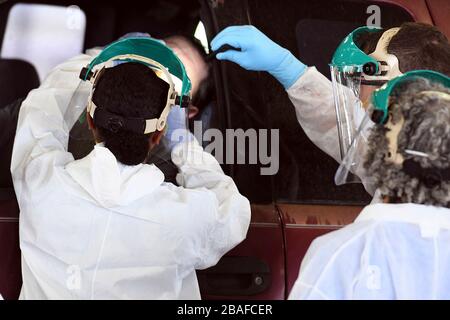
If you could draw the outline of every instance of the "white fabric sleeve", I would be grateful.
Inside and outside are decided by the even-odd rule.
[[[303,75],[286,91],[295,108],[297,118],[301,126],[308,137],[313,143],[323,151],[335,159],[338,163],[342,163],[340,152],[340,147],[333,93],[332,83],[314,67],[309,67]],[[352,172],[360,177],[368,193],[372,195],[375,193],[374,186],[370,182],[366,180],[365,171],[363,167],[363,159],[358,159],[359,167]],[[355,113],[355,127],[358,128],[365,115],[365,111],[361,108]],[[366,145],[361,145],[362,149],[357,152],[362,158],[368,150],[365,150]]]
[[[177,178],[178,182],[191,191],[191,197],[196,190],[199,194],[199,201],[192,213],[192,227],[186,228],[188,233],[190,251],[195,253],[195,259],[193,263],[196,269],[203,269],[215,265],[223,255],[245,239],[250,222],[251,211],[249,200],[240,194],[233,180],[224,174],[217,160],[210,154],[204,151],[195,139],[187,143],[182,143],[175,147],[172,153],[172,160],[178,167],[180,172]]]
[[[64,116],[71,98],[79,83],[79,73],[82,67],[89,63],[91,57],[87,55],[80,55],[65,62],[53,69],[38,88],[31,91],[23,102],[20,109],[11,162],[11,171],[17,196],[20,197],[22,185],[27,166],[34,160],[39,159],[40,177],[44,177],[47,172],[51,172],[54,166],[61,165],[73,160],[72,154],[67,152],[69,131],[64,122]]]
[[[338,133],[336,121],[336,114],[333,95],[332,83],[314,67],[308,67],[304,74],[286,91],[295,108],[297,118],[304,131],[309,138],[316,146],[339,162],[341,159],[340,154]]]

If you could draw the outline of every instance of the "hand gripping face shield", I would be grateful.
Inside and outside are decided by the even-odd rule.
[[[398,65],[398,59],[393,55],[387,53],[387,48],[390,41],[394,35],[398,32],[399,28],[390,29],[384,32],[377,44],[376,49],[372,54],[366,54],[357,44],[357,38],[365,33],[371,33],[383,31],[379,28],[365,27],[360,27],[348,35],[337,48],[330,65],[337,120],[341,161],[345,157],[354,138],[358,128],[363,120],[366,113],[361,100],[361,85],[380,86],[391,79],[401,75]],[[361,182],[356,176],[349,176],[348,179],[354,182]]]
[[[157,131],[162,131],[166,126],[169,114],[174,106],[181,108],[187,122],[187,114],[186,109],[190,101],[191,84],[183,64],[171,50],[161,42],[155,39],[138,37],[140,38],[128,38],[115,42],[108,46],[80,72],[80,83],[70,102],[70,105],[65,115],[65,122],[70,131],[71,138],[75,140],[92,140],[92,134],[89,132],[85,117],[85,111],[92,117],[97,125],[115,132],[123,130],[144,134],[148,134]],[[165,107],[159,117],[153,119],[129,118],[114,114],[108,111],[106,106],[97,106],[92,100],[96,85],[106,69],[114,67],[119,63],[136,62],[144,64],[153,70],[158,77],[169,84],[169,88]]]
[[[375,126],[383,126],[388,129],[386,133],[389,143],[388,150],[390,151],[386,155],[387,161],[403,166],[403,170],[410,176],[415,176],[423,174],[426,170],[418,170],[419,163],[407,157],[428,157],[429,155],[423,150],[405,150],[403,155],[398,152],[398,136],[403,128],[404,118],[394,120],[390,115],[395,104],[394,101],[390,101],[392,93],[401,84],[419,78],[417,77],[428,79],[442,84],[450,89],[450,78],[442,74],[433,71],[425,70],[417,70],[408,72],[388,82],[372,94],[367,113],[357,131],[349,149],[335,175],[335,183],[338,185],[353,182],[351,176],[357,175],[369,193],[373,195],[375,191],[374,181],[367,175],[363,166],[369,151],[368,142],[371,129]],[[425,91],[418,93],[421,95],[437,95],[450,100],[450,95],[436,91]],[[448,170],[442,174],[438,173],[443,179],[447,177],[450,179],[450,172]]]

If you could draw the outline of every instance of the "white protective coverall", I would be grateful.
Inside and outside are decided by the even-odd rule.
[[[333,90],[331,81],[329,80],[314,67],[308,67],[304,73],[287,91],[289,97],[295,108],[297,119],[308,137],[316,146],[339,162],[341,161],[340,155],[337,125],[336,120],[336,113],[334,103]]]
[[[302,262],[299,277],[291,291],[289,299],[450,299],[450,245],[450,209],[414,204],[374,204],[365,207],[354,223],[343,228],[320,237],[314,240]]]
[[[185,188],[164,182],[164,174],[154,165],[127,166],[119,163],[111,152],[100,144],[85,158],[75,161],[68,151],[68,133],[64,125],[65,109],[79,82],[78,73],[93,57],[81,55],[56,67],[38,89],[31,91],[21,107],[13,152],[11,168],[15,188],[20,207],[20,245],[22,253],[23,284],[20,299],[199,299],[200,295],[195,270],[207,268],[216,264],[221,257],[245,238],[250,220],[250,206],[248,200],[240,194],[232,179],[224,174],[215,158],[203,151],[196,141],[190,142],[189,152],[180,145],[173,150],[172,159],[179,167]]]

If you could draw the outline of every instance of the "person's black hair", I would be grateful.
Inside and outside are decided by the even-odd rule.
[[[404,23],[397,34],[393,37],[388,46],[388,52],[398,57],[400,70],[404,73],[412,70],[423,69],[431,70],[445,74],[450,77],[450,44],[445,35],[434,26],[422,23]]]
[[[150,68],[140,63],[131,62],[121,64],[112,68],[106,69],[96,85],[93,97],[93,101],[98,108],[105,108],[110,112],[128,118],[143,118],[147,119],[158,118],[165,107],[169,85],[158,77]],[[99,133],[105,144],[105,147],[109,149],[121,163],[128,165],[136,165],[144,162],[148,156],[149,150],[149,139],[152,134],[139,134],[121,129],[117,133],[96,125]]]
[[[450,44],[445,35],[434,26],[422,23],[408,22],[401,25],[399,31],[390,41],[387,48],[387,52],[394,55],[398,58],[400,71],[404,73],[410,71],[423,69],[436,71],[450,76]],[[365,53],[369,54],[375,51],[377,44],[385,30],[361,34],[356,37],[355,42]]]

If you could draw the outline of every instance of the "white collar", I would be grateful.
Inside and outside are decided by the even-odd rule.
[[[356,222],[369,221],[369,220],[378,221],[401,222],[415,224],[421,228],[422,236],[427,237],[435,236],[439,231],[441,229],[445,229],[450,230],[450,209],[441,207],[422,205],[409,203],[403,204],[391,204],[377,203],[365,207],[355,221]]]
[[[66,170],[69,175],[102,206],[107,207],[123,206],[151,193],[164,182],[164,174],[155,165],[141,164],[134,166],[127,166],[117,161],[112,153],[100,143],[95,146],[91,153],[84,158],[72,162],[66,165]]]

